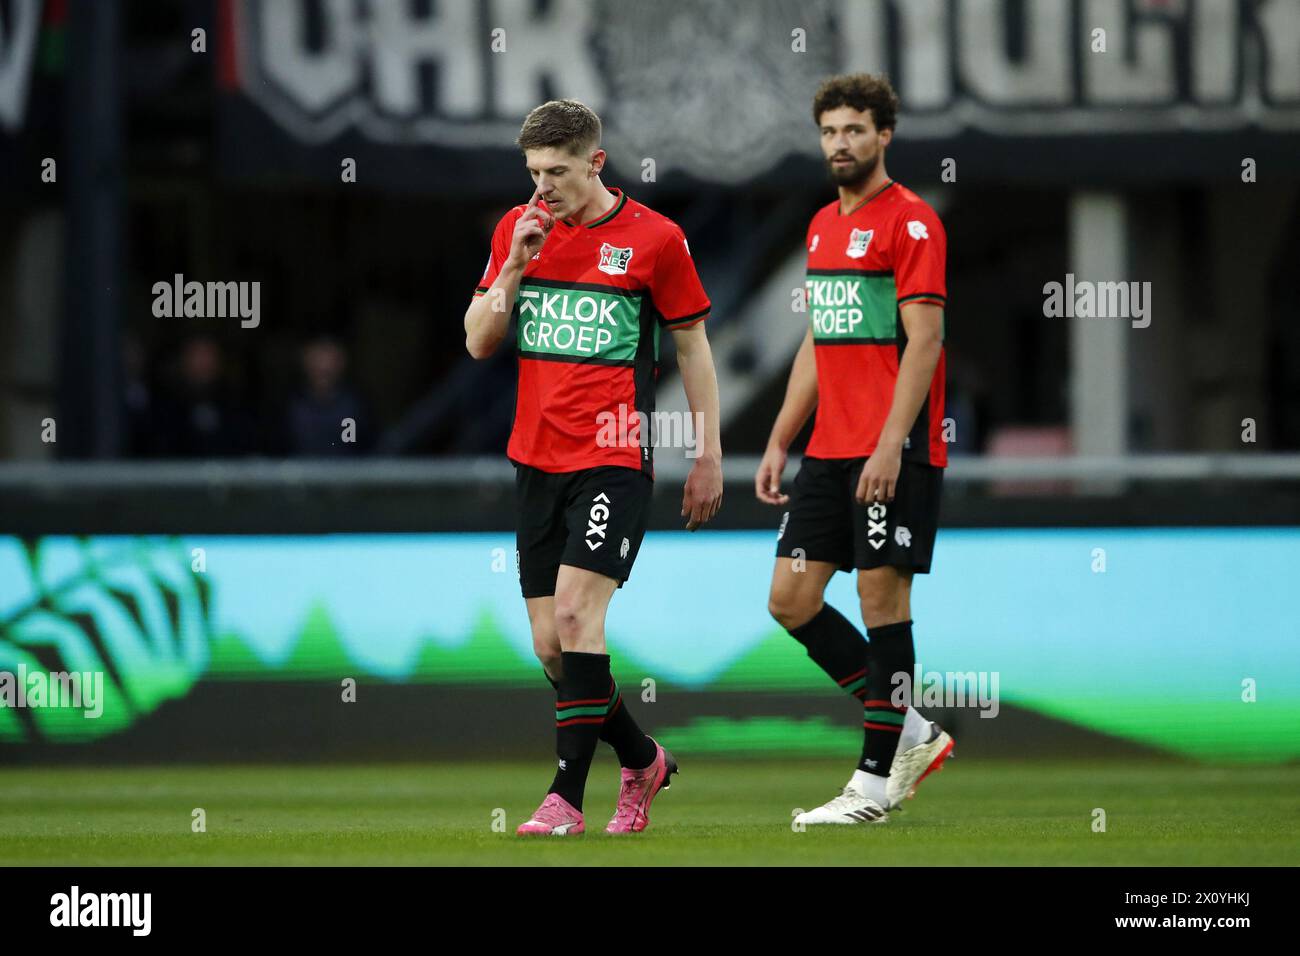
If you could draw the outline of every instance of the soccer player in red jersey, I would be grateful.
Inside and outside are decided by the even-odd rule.
[[[600,120],[589,108],[571,99],[544,103],[529,114],[517,139],[536,189],[528,204],[511,209],[495,227],[488,264],[465,317],[466,345],[473,358],[493,355],[515,319],[518,356],[518,402],[507,454],[516,467],[518,564],[536,653],[556,691],[557,772],[548,795],[518,834],[576,835],[584,831],[582,810],[586,776],[599,739],[612,745],[623,769],[619,801],[607,833],[638,832],[646,827],[650,803],[678,769],[673,756],[639,729],[611,676],[603,626],[610,598],[629,576],[645,531],[653,478],[649,417],[653,414],[660,334],[666,330],[674,337],[682,380],[696,424],[697,457],[685,485],[681,510],[691,531],[711,519],[721,504],[722,482],[717,380],[704,326],[710,307],[680,227],[600,180],[607,154],[600,147]]]
[[[839,796],[798,818],[803,824],[879,822],[952,752],[951,736],[907,706],[915,662],[910,605],[912,575],[929,572],[947,449],[942,439],[946,235],[938,216],[920,197],[888,177],[884,155],[893,135],[899,102],[886,77],[858,74],[833,77],[820,86],[812,103],[822,149],[839,197],[815,214],[808,230],[807,305],[812,322],[793,363],[786,394],[755,480],[756,494],[765,503],[788,507],[781,520],[768,606],[771,613],[838,685],[863,702],[864,743],[858,768]],[[867,638],[823,598],[825,587],[836,570],[854,570]],[[779,490],[788,447],[816,408],[814,429],[789,497]]]

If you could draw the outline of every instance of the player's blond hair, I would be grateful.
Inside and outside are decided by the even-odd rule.
[[[533,109],[525,119],[517,140],[519,147],[524,150],[539,148],[563,148],[575,155],[584,157],[599,146],[601,137],[601,121],[595,112],[577,100],[565,99],[549,101]]]

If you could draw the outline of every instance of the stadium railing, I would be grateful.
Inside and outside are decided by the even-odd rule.
[[[512,528],[513,467],[504,457],[442,459],[290,460],[7,463],[0,465],[0,534],[251,532],[272,533],[499,530]],[[1300,523],[1300,454],[1172,454],[1110,457],[1010,458],[955,457],[945,474],[944,526],[1071,526],[1109,524],[1267,525]],[[716,528],[763,528],[776,525],[777,510],[756,501],[752,489],[759,459],[753,455],[725,458],[726,492]],[[651,529],[679,528],[681,485],[692,462],[664,453],[656,462],[656,491]],[[798,456],[792,455],[784,476],[787,489],[797,468]],[[1006,482],[1014,483],[1015,493],[1005,493]]]

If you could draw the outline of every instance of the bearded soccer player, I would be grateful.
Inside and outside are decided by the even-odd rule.
[[[604,633],[606,611],[614,591],[628,579],[646,528],[653,478],[651,438],[644,426],[653,412],[660,332],[671,332],[693,419],[702,424],[697,457],[685,485],[681,511],[691,531],[711,519],[721,504],[722,482],[717,382],[703,323],[711,308],[679,226],[600,180],[607,154],[600,147],[600,121],[594,112],[574,100],[545,102],[527,116],[518,139],[536,189],[529,203],[510,210],[494,230],[490,259],[465,318],[467,348],[475,359],[493,355],[515,318],[518,371],[517,411],[506,454],[516,466],[518,563],[536,653],[556,692],[557,774],[541,806],[517,831],[520,835],[575,835],[584,832],[583,799],[588,770],[600,739],[614,748],[623,771],[617,809],[606,830],[611,833],[637,833],[647,826],[650,803],[678,769],[673,756],[638,727],[611,674]],[[623,436],[612,425],[631,422]]]
[[[859,765],[839,796],[796,819],[805,824],[882,823],[927,774],[940,767],[954,746],[950,735],[908,706],[915,660],[910,603],[912,575],[928,573],[937,528],[942,477],[947,458],[941,431],[944,397],[945,230],[932,208],[886,173],[885,153],[893,135],[899,102],[886,77],[860,74],[831,77],[815,93],[813,113],[838,198],[815,214],[808,230],[807,304],[812,322],[793,363],[785,397],[755,480],[758,499],[787,509],[781,520],[768,609],[834,682],[862,702],[864,739]],[[854,624],[824,601],[824,589],[836,570],[855,571],[866,640]],[[789,496],[779,490],[788,447],[816,408],[815,426]]]

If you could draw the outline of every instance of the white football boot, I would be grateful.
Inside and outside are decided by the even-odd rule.
[[[802,813],[795,817],[795,823],[804,825],[833,824],[847,825],[861,823],[880,824],[888,822],[888,811],[877,802],[867,797],[854,787],[850,785],[845,786],[841,794],[820,807]]]
[[[931,733],[927,740],[895,755],[886,784],[887,810],[897,810],[904,800],[915,795],[916,786],[930,774],[941,769],[944,762],[951,756],[954,745],[953,738],[936,723],[931,721]]]

